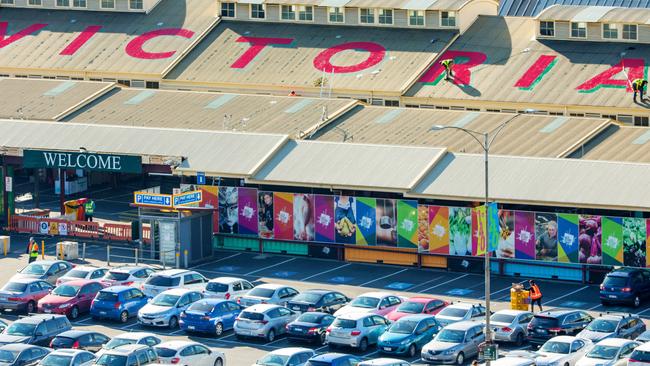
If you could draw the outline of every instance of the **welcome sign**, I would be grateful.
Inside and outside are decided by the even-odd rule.
[[[121,173],[141,173],[142,169],[141,157],[137,156],[106,154],[85,153],[35,150],[24,150],[23,155],[23,164],[25,168],[80,169],[90,171],[99,171]]]

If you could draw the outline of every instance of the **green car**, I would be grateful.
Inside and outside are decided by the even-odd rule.
[[[423,314],[416,314],[403,317],[389,327],[386,332],[379,337],[378,344],[378,348],[380,352],[388,354],[405,354],[413,358],[421,348],[433,339],[433,338],[442,328],[433,315]]]

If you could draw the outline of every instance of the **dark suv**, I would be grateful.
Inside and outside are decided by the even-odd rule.
[[[542,344],[551,338],[560,335],[576,335],[586,327],[593,319],[587,312],[579,310],[559,310],[555,311],[548,311],[537,313],[528,325],[528,342],[535,344]]]
[[[44,346],[48,346],[52,339],[61,333],[72,329],[70,322],[65,315],[54,315],[38,314],[27,317],[20,318],[10,325],[0,336],[0,345],[15,343],[23,343]]]
[[[600,287],[600,300],[603,305],[607,305],[611,303],[625,303],[630,304],[636,307],[640,305],[642,299],[646,297],[650,294],[650,270],[634,268],[620,268],[608,273]]]

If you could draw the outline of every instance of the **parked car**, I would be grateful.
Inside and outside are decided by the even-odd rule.
[[[208,280],[202,275],[195,271],[180,269],[170,269],[157,272],[152,274],[145,280],[141,286],[141,289],[147,297],[153,297],[164,291],[176,288],[183,288],[201,291],[204,289]]]
[[[461,302],[457,303],[452,303],[444,308],[436,315],[436,319],[443,327],[449,324],[465,320],[482,320],[485,316],[486,310],[484,306],[479,304],[464,303]]]
[[[155,297],[146,305],[138,311],[138,322],[143,325],[149,326],[168,327],[174,330],[178,325],[178,321],[181,313],[186,310],[193,303],[203,298],[200,291],[179,288],[165,291],[159,294]]]
[[[536,360],[537,354],[533,352],[529,351],[510,351],[503,357],[499,358],[495,361],[491,361],[491,366],[536,366]],[[480,364],[485,366],[485,363]]]
[[[286,305],[288,301],[292,300],[299,292],[295,289],[286,285],[270,284],[262,284],[252,289],[237,300],[243,307],[248,307],[257,304],[267,304]]]
[[[650,343],[644,343],[639,346],[633,351],[628,360],[628,366],[650,366]]]
[[[240,278],[228,277],[220,277],[209,280],[203,293],[206,298],[220,298],[228,300],[233,300],[235,301],[255,287],[255,286],[248,281]]]
[[[380,358],[376,359],[368,360],[360,362],[357,366],[411,366],[409,365],[411,364],[406,361],[397,359],[387,358]]]
[[[222,366],[225,364],[225,355],[221,352],[211,349],[200,343],[192,341],[168,341],[153,347],[161,362],[181,365]]]
[[[23,278],[33,278],[43,280],[53,285],[56,283],[57,279],[63,276],[73,268],[72,264],[68,262],[59,260],[37,260],[37,261],[30,263],[9,280],[12,281]]]
[[[387,319],[391,321],[397,321],[402,317],[414,314],[429,314],[433,315],[437,314],[449,304],[447,301],[428,297],[412,297],[398,306],[397,308],[386,315]]]
[[[626,267],[624,268],[618,268],[607,274],[600,287],[600,300],[603,305],[608,305],[612,303],[624,303],[633,305],[634,307],[638,307],[643,299],[647,298],[650,293],[650,271],[645,269],[633,268]]]
[[[292,310],[298,312],[324,312],[332,314],[347,304],[350,300],[348,297],[337,291],[325,290],[308,290],[297,295],[292,300],[288,302],[287,307]]]
[[[254,366],[258,365],[265,366],[305,366],[309,359],[315,356],[316,352],[308,348],[288,347],[270,352],[258,360],[256,362]]]
[[[646,326],[638,315],[627,314],[606,314],[593,320],[587,325],[585,329],[578,333],[578,337],[592,340],[592,342],[598,342],[603,339],[608,338],[621,338],[634,339],[646,330]]]
[[[69,281],[82,279],[95,280],[101,280],[105,275],[108,271],[108,269],[104,267],[99,268],[92,266],[77,266],[72,269],[63,276],[57,279],[56,284],[57,286],[61,284]]]
[[[80,314],[89,312],[91,304],[98,292],[103,289],[103,285],[99,282],[92,280],[73,280],[56,287],[52,292],[38,301],[38,311],[42,313],[50,313],[67,315],[72,319],[77,319]]]
[[[61,315],[36,314],[28,317],[21,318],[15,321],[9,326],[5,330],[0,336],[0,345],[15,343],[23,343],[44,346],[48,346],[51,340],[60,333],[71,330],[71,324],[65,316]]]
[[[8,325],[4,321],[0,320],[0,333],[1,333],[6,329]]]
[[[646,330],[638,336],[637,336],[635,340],[641,343],[645,343],[649,341],[650,341],[650,330]]]
[[[344,346],[354,348],[358,348],[360,352],[365,352],[368,346],[377,344],[380,335],[384,333],[390,323],[387,319],[380,315],[369,313],[355,313],[354,312],[338,316],[327,330],[326,340],[331,350],[340,346]]]
[[[35,365],[51,351],[46,348],[27,344],[10,344],[0,347],[0,364],[4,366],[22,366]]]
[[[124,266],[109,270],[104,276],[100,282],[104,283],[107,287],[120,285],[125,286],[138,286],[148,278],[154,271],[153,269],[147,266]]]
[[[403,317],[394,323],[393,322],[384,333],[380,335],[378,342],[378,348],[381,353],[394,354],[405,354],[409,357],[414,357],[421,348],[433,339],[433,338],[442,328],[435,319],[434,315],[419,314]]]
[[[286,325],[297,318],[297,313],[279,305],[269,304],[258,304],[247,308],[241,312],[234,325],[234,331],[237,338],[248,337],[264,338],[270,342],[275,340],[276,336],[286,332]]]
[[[640,343],[632,340],[619,338],[607,338],[602,340],[595,345],[581,358],[577,362],[576,366],[627,366],[628,360],[634,349],[640,345]]]
[[[103,334],[94,331],[76,330],[69,330],[58,335],[50,342],[49,347],[53,349],[69,348],[74,349],[79,349],[94,352],[96,352],[103,348],[104,345],[110,341],[109,337]]]
[[[137,316],[139,310],[147,304],[148,299],[139,289],[128,286],[115,286],[102,289],[91,303],[90,314],[93,319],[105,319],[118,320],[123,323],[126,323],[130,317]]]
[[[436,335],[434,339],[423,347],[421,353],[422,360],[426,362],[447,363],[462,365],[466,359],[470,359],[478,354],[478,346],[485,341],[485,335],[483,331],[484,324],[472,321],[461,321],[449,325],[444,328]]]
[[[317,355],[308,360],[306,366],[356,366],[363,360],[356,356],[351,355],[347,354],[335,353],[326,353]]]
[[[58,349],[49,354],[38,363],[38,366],[91,366],[97,358],[93,353],[84,350],[66,349]]]
[[[546,311],[535,314],[527,328],[528,332],[528,342],[535,344],[542,344],[548,340],[558,335],[576,335],[590,323],[594,318],[584,311],[578,310],[555,310],[553,311]]]
[[[504,309],[496,312],[490,316],[490,324],[491,324],[495,339],[498,342],[509,342],[514,343],[519,347],[523,344],[527,337],[528,325],[533,318],[533,314],[529,311],[525,311]]]
[[[107,343],[103,345],[102,349],[95,353],[97,357],[99,357],[108,350],[111,350],[121,346],[132,344],[137,344],[146,345],[152,347],[162,342],[162,339],[157,335],[152,333],[144,332],[126,332],[118,335],[114,337]]]
[[[234,301],[218,299],[203,299],[194,303],[186,310],[180,314],[180,328],[187,332],[194,332],[211,333],[220,336],[227,330],[233,329],[235,320],[241,312],[243,308]]]
[[[382,292],[369,292],[361,295],[352,300],[351,302],[334,313],[335,318],[342,315],[357,312],[378,314],[383,316],[389,313],[398,307],[402,302],[406,300],[390,293]]]
[[[140,366],[153,364],[159,361],[159,358],[153,348],[142,344],[130,344],[117,347],[111,350],[107,350],[95,361],[94,365],[101,366],[132,365],[136,365]]]
[[[0,310],[7,311],[23,311],[27,313],[35,313],[37,309],[37,304],[40,299],[47,295],[54,287],[49,283],[41,279],[27,278],[21,278],[6,283],[0,291]]]
[[[330,314],[322,312],[304,312],[297,319],[287,324],[287,336],[290,341],[302,341],[315,342],[319,344],[324,344],[326,339],[326,330],[331,325],[335,318]]]
[[[580,358],[586,354],[593,347],[593,343],[589,340],[585,339],[581,339],[573,336],[558,336],[550,339],[539,349],[536,361],[537,366],[552,366],[557,365],[570,366],[574,366]]]

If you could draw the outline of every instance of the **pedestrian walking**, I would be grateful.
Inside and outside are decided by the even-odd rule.
[[[35,239],[32,237],[30,237],[27,245],[26,248],[25,254],[29,254],[31,250],[32,246],[35,242]]]
[[[39,252],[39,247],[37,242],[33,241],[32,243],[31,241],[31,247],[29,255],[29,259],[28,263],[31,263],[37,260]]]
[[[632,83],[633,93],[634,91],[633,99],[635,103],[637,99],[637,93],[641,94],[640,95],[640,101],[643,102],[644,100],[644,93],[645,89],[647,86],[647,80],[646,80],[642,78],[638,78],[640,79],[635,79]]]
[[[453,67],[454,63],[453,59],[445,59],[440,62],[445,69],[445,80],[449,81],[450,79],[454,77],[453,74]]]
[[[93,220],[95,205],[94,200],[90,199],[84,204],[84,208],[86,221],[92,222]]]
[[[542,306],[542,295],[541,291],[539,287],[535,282],[535,281],[531,279],[531,280],[528,281],[530,286],[529,291],[530,291],[531,305],[531,312],[534,312],[534,306],[537,302],[539,309],[540,312],[543,311]]]

